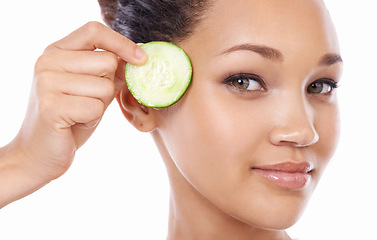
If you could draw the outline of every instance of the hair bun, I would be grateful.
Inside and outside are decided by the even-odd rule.
[[[98,0],[98,2],[101,8],[101,11],[102,17],[104,21],[107,25],[111,27],[113,24],[115,20],[115,17],[118,5],[118,0]]]

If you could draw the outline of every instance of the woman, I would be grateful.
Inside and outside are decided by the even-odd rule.
[[[161,40],[174,42],[186,51],[192,61],[194,72],[192,84],[183,99],[171,107],[163,110],[150,109],[142,106],[134,100],[124,83],[124,60],[141,65],[147,57],[133,43],[97,23],[90,23],[49,47],[36,64],[35,82],[27,115],[21,131],[12,143],[1,149],[0,182],[13,184],[11,188],[6,184],[1,185],[1,206],[24,196],[63,174],[68,168],[78,147],[82,145],[93,131],[104,111],[115,95],[126,118],[140,131],[151,132],[166,165],[171,185],[171,201],[168,239],[290,239],[284,230],[296,222],[305,206],[336,146],[338,135],[338,110],[335,90],[341,74],[341,59],[334,29],[322,1],[301,1],[265,0],[233,1],[218,0],[209,2],[201,1],[189,3],[162,1],[155,5],[150,1],[137,5],[134,1],[122,2],[119,6],[102,2],[105,19],[109,25],[135,42]],[[92,52],[96,48],[102,48],[104,52]]]

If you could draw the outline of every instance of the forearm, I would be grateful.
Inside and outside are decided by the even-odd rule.
[[[29,166],[27,162],[27,158],[21,149],[16,148],[14,143],[12,143],[0,149],[0,209],[8,204],[26,196],[37,190],[47,184],[49,181],[40,177],[34,171],[33,173],[33,168]]]

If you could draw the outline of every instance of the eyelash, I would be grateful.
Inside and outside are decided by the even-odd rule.
[[[333,80],[329,79],[319,79],[309,84],[307,88],[307,92],[309,93],[309,89],[315,85],[316,84],[322,84],[321,88],[322,86],[323,88],[323,84],[327,84],[330,88],[327,92],[322,93],[322,90],[321,92],[313,93],[310,94],[323,94],[327,95],[331,94],[331,92],[335,89],[339,87],[338,83]]]
[[[245,92],[249,92],[264,91],[266,85],[262,78],[254,74],[238,73],[239,74],[232,75],[226,78],[223,82],[225,84],[229,86],[235,88],[233,89],[243,93]],[[324,78],[325,79],[319,79],[310,83],[307,88],[307,92],[310,94],[320,94],[329,95],[335,89],[339,87],[338,83],[333,80]],[[255,90],[251,90],[247,89],[250,85],[250,81],[254,81],[260,85],[259,89]],[[245,88],[240,88],[240,86],[236,86],[241,83],[239,80],[249,80],[249,82]],[[318,92],[309,92],[311,87],[313,91],[314,90],[319,87],[322,89]],[[327,92],[322,92],[323,90],[324,84],[329,86],[329,89],[325,91]],[[235,83],[235,81],[239,81],[238,83]],[[317,85],[320,84],[319,86]]]
[[[264,88],[266,85],[262,79],[262,78],[254,74],[238,73],[239,74],[232,75],[223,80],[223,83],[231,87],[235,88],[235,90],[242,92],[249,92],[262,91],[266,89]],[[247,85],[245,89],[243,89],[236,85],[235,81],[239,81],[240,80],[249,80],[249,82]],[[247,88],[250,86],[250,81],[253,81],[259,84],[260,88],[259,86],[260,89],[256,90],[252,90],[246,89]]]

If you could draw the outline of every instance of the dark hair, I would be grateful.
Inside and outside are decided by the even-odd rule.
[[[98,0],[102,10],[102,16],[107,25],[128,38],[137,43],[143,43],[153,41],[179,42],[190,36],[193,32],[195,27],[204,16],[205,12],[209,4],[209,0]]]

